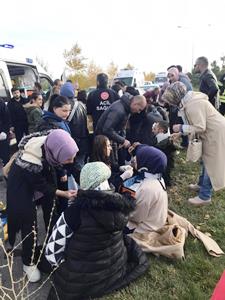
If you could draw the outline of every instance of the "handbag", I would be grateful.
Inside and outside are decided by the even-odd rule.
[[[187,152],[186,159],[187,161],[196,162],[202,157],[202,141],[199,137],[199,136],[195,134],[193,135],[192,135],[190,140],[189,141]]]

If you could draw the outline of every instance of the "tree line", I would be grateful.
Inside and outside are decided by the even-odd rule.
[[[70,50],[65,50],[63,54],[67,67],[70,72],[69,79],[73,82],[79,82],[79,89],[85,89],[92,86],[96,86],[96,76],[98,73],[105,72],[109,77],[109,82],[113,82],[112,81],[118,71],[118,66],[112,60],[106,69],[107,70],[103,70],[101,66],[97,65],[94,61],[87,62],[87,58],[82,55],[82,50],[78,43],[75,43]],[[144,73],[146,81],[153,81],[156,75],[152,72],[148,73]],[[132,64],[129,63],[123,68],[131,70],[135,68]]]

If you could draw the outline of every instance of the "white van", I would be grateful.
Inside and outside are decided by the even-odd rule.
[[[49,75],[32,59],[27,57],[20,57],[16,55],[13,49],[0,49],[0,97],[6,101],[13,96],[11,94],[11,87],[15,86],[23,92],[26,97],[33,92],[34,85],[35,81],[40,82],[44,92],[49,90],[53,84],[53,82]]]
[[[158,87],[162,87],[164,83],[168,81],[167,74],[166,72],[161,72],[156,74],[154,83],[158,85],[160,86]]]
[[[118,81],[122,81],[126,84],[125,85],[134,87],[138,89],[144,86],[144,73],[136,69],[131,70],[125,69],[121,69],[116,75],[114,78],[114,82]]]

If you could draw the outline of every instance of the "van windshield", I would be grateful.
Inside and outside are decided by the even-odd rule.
[[[34,86],[34,84],[37,80],[37,76],[34,69],[30,66],[22,65],[17,65],[7,64],[7,65],[12,83],[12,86],[14,86],[20,89],[33,90]]]
[[[119,77],[121,78],[116,78],[115,77],[114,82],[119,81],[123,81],[126,86],[132,86],[133,77]]]
[[[167,81],[167,77],[156,77],[155,79],[155,83],[159,82],[163,82],[163,83]]]

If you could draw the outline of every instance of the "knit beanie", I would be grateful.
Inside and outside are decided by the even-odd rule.
[[[137,168],[139,169],[143,168],[147,168],[150,173],[154,174],[158,174],[158,173],[162,174],[165,170],[167,165],[167,158],[165,154],[163,152],[156,148],[151,146],[145,145],[140,145],[139,147],[138,145],[136,152]]]
[[[165,91],[162,97],[162,99],[170,105],[177,106],[180,104],[182,99],[183,99],[187,92],[186,86],[181,82],[178,81],[168,86]]]
[[[69,133],[64,130],[60,129],[55,129],[50,132],[45,142],[44,146],[46,159],[50,165],[55,166],[60,165],[67,160],[70,159],[76,155],[79,150],[76,143]]]
[[[75,94],[75,89],[72,83],[71,82],[67,82],[63,85],[62,86],[60,90],[60,95],[61,95],[68,98],[74,98]]]
[[[109,167],[105,164],[102,162],[90,162],[92,163],[88,163],[82,168],[80,176],[80,188],[84,190],[93,190],[106,180],[108,180],[111,175],[111,171]]]

